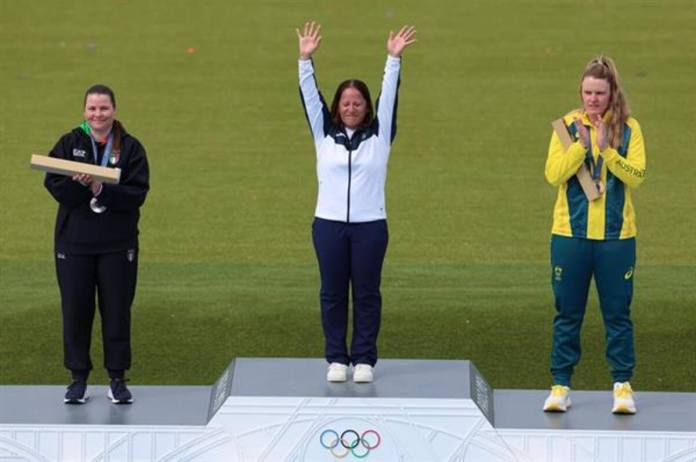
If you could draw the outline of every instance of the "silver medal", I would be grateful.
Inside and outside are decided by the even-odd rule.
[[[106,211],[108,207],[99,205],[99,204],[96,197],[93,197],[90,202],[90,206],[91,210],[95,213],[100,214]]]

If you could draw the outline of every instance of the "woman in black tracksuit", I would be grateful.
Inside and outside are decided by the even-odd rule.
[[[96,296],[101,316],[105,366],[111,380],[108,396],[115,403],[132,403],[132,396],[125,384],[125,372],[131,366],[130,313],[136,285],[138,253],[138,231],[139,209],[144,202],[149,188],[149,173],[145,150],[138,140],[126,132],[122,124],[115,119],[116,103],[112,89],[102,85],[96,85],[87,90],[85,96],[84,123],[61,137],[50,153],[51,157],[121,169],[119,184],[105,184],[89,175],[77,174],[71,177],[48,173],[44,185],[59,204],[55,229],[55,263],[61,298],[63,326],[64,364],[72,372],[72,382],[66,393],[64,402],[74,404],[86,402],[86,384],[92,364],[89,354]]]

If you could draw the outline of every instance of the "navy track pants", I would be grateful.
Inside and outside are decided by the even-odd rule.
[[[322,325],[325,338],[325,355],[328,362],[336,362],[344,364],[368,364],[374,366],[377,360],[377,339],[380,326],[381,312],[381,297],[380,288],[382,267],[388,243],[388,230],[386,220],[381,220],[362,223],[347,223],[315,218],[312,228],[313,241],[319,265],[321,280],[320,300]],[[353,330],[349,355],[346,343],[347,338],[349,286],[352,291],[353,311]]]

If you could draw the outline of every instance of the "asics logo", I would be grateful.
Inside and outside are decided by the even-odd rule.
[[[326,449],[336,458],[343,459],[350,453],[357,458],[364,458],[368,456],[372,450],[377,449],[381,443],[381,435],[375,430],[369,429],[360,434],[355,429],[348,429],[344,431],[339,435],[337,431],[332,429],[327,429],[320,434],[319,441],[322,447]]]

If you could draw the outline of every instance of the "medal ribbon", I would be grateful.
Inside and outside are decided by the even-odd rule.
[[[590,145],[587,150],[586,155],[586,162],[590,170],[592,179],[595,183],[599,183],[601,176],[601,172],[603,164],[603,157],[599,154],[595,164],[592,151],[592,146]]]
[[[92,146],[93,152],[94,163],[99,164],[103,167],[106,167],[110,157],[113,143],[114,135],[113,137],[113,130],[108,136],[107,142],[102,158],[101,163],[98,162],[98,151],[97,147],[96,142],[92,134],[90,132],[90,138]]]
[[[95,138],[94,137],[91,132],[88,132],[90,137],[93,152],[94,164],[96,165],[100,164],[103,168],[107,166],[111,153],[114,139],[113,128],[108,136],[106,145],[103,154],[101,162],[98,162],[98,150]],[[89,204],[91,210],[95,213],[100,214],[107,210],[105,206],[100,206],[96,197],[93,197]]]
[[[590,150],[588,157],[588,161],[590,165],[591,169],[592,178],[597,184],[601,178],[601,172],[603,164],[603,156],[599,155],[596,163],[594,162],[593,157]]]

